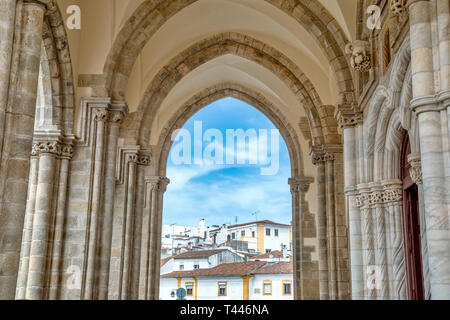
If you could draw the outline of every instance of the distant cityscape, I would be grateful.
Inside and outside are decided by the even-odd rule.
[[[176,299],[176,290],[184,287],[187,300],[211,300],[215,299],[234,300],[293,300],[292,230],[292,226],[275,222],[268,220],[264,220],[232,225],[216,225],[208,226],[203,218],[196,226],[188,226],[173,224],[164,224],[162,230],[160,300],[171,300]]]

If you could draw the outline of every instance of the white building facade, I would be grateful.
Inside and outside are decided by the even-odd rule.
[[[184,288],[186,291],[186,300],[293,300],[293,271],[292,262],[286,262],[270,263],[263,261],[252,261],[254,262],[223,264],[213,268],[188,271],[177,271],[167,274],[161,276],[160,295],[160,300],[171,300],[176,299],[175,291],[179,288]]]

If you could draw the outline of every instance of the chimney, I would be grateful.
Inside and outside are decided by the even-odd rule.
[[[288,258],[287,250],[286,245],[281,244],[283,245],[281,245],[282,257],[284,258]]]

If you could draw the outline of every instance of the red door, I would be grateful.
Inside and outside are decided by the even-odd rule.
[[[402,169],[403,191],[403,212],[404,234],[404,239],[407,283],[408,289],[408,295],[410,300],[424,300],[424,292],[422,266],[421,246],[420,225],[419,205],[418,198],[418,188],[411,178],[409,173],[410,165],[408,164],[407,157],[411,152],[409,138],[407,132],[403,141],[402,154]]]

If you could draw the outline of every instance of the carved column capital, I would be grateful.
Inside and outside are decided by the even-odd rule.
[[[61,158],[64,159],[68,159],[68,160],[72,159],[73,155],[73,146],[69,144],[63,144],[61,147]]]
[[[94,120],[98,122],[106,122],[108,119],[109,114],[107,109],[105,108],[97,108],[93,110],[94,114]]]
[[[322,145],[320,146],[315,146],[311,147],[310,152],[311,158],[312,156],[312,161],[314,165],[319,165],[328,162],[337,160],[336,159],[336,153],[342,153],[343,151],[343,146],[341,145]]]
[[[151,155],[145,154],[140,154],[138,158],[138,160],[137,164],[143,166],[149,166],[151,162]]]
[[[163,193],[165,192],[170,181],[168,178],[159,176],[154,176],[150,177],[146,177],[145,180],[148,184],[149,182],[152,191],[158,191]]]
[[[35,142],[32,147],[32,151],[31,155],[34,156],[39,156],[43,154],[47,154],[56,156],[60,156],[61,152],[61,143],[58,141],[48,141],[44,142]]]
[[[296,178],[291,178],[288,180],[289,186],[290,184],[291,193],[302,192],[306,193],[309,189],[312,182],[313,183],[314,182],[314,178],[310,177],[300,177]]]
[[[120,111],[110,111],[109,114],[108,121],[114,124],[116,124],[120,125],[122,122],[124,118],[124,113]]]
[[[410,176],[413,181],[418,185],[422,185],[423,184],[422,173],[421,158],[419,153],[409,154],[407,160],[411,167],[410,168]]]
[[[132,163],[137,164],[139,158],[138,153],[138,152],[134,153],[131,153],[127,155],[127,161],[128,163]]]
[[[363,113],[359,111],[357,111],[350,107],[346,106],[339,106],[335,115],[338,121],[339,127],[342,129],[350,128],[359,125],[363,123]]]

